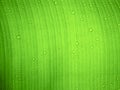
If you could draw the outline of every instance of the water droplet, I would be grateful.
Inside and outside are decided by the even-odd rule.
[[[20,39],[20,35],[17,35],[16,38],[19,39]]]
[[[76,88],[76,90],[79,90],[79,88]]]
[[[95,47],[91,46],[90,49],[91,47],[91,49]]]
[[[92,3],[91,5],[90,3],[90,7],[93,7]]]
[[[20,76],[16,75],[15,77],[18,78]]]
[[[86,15],[86,19],[87,18],[90,16]]]
[[[33,61],[33,63],[37,63],[37,60],[34,56]]]
[[[88,30],[91,32],[93,32],[93,29],[91,28]]]
[[[55,1],[53,1],[56,6],[57,4],[57,2]]]
[[[86,3],[82,4],[85,6],[83,7],[86,7]]]
[[[48,53],[44,50],[43,53],[45,55]]]
[[[79,43],[80,42],[76,41],[76,45],[79,45]]]
[[[111,86],[114,84],[110,83]]]
[[[96,38],[96,41],[99,41],[99,38]]]
[[[24,5],[22,5],[21,8],[24,9],[25,9]]]
[[[75,54],[75,50],[72,50],[72,54]]]
[[[75,11],[72,11],[73,16],[75,13]]]
[[[32,21],[29,21],[28,24],[32,25]]]
[[[107,20],[106,16],[104,19]]]
[[[116,79],[117,80],[119,80],[118,76]]]
[[[102,86],[104,89],[105,85],[105,84],[103,84]]]
[[[41,4],[41,0],[36,1],[39,3],[37,4]]]
[[[15,80],[12,81],[13,87],[15,83]]]
[[[11,9],[8,9],[8,12],[11,13]]]
[[[35,60],[34,56],[33,59],[34,60]]]
[[[84,21],[84,18],[79,19],[82,21]]]

